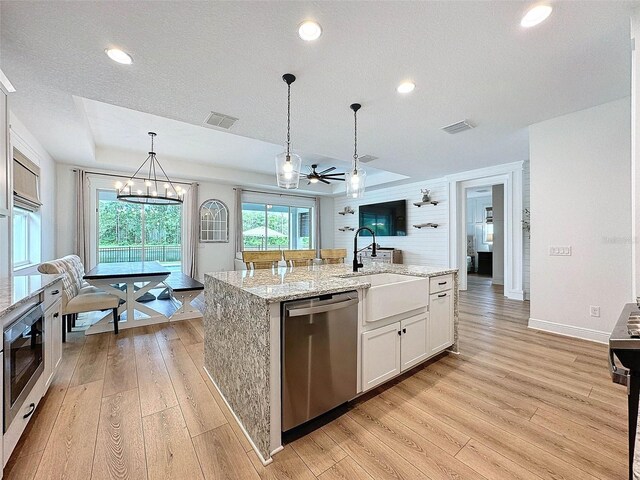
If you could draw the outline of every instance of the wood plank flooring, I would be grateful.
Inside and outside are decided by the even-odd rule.
[[[196,320],[125,330],[117,337],[110,333],[86,337],[80,332],[71,333],[65,346],[62,367],[3,472],[6,479],[202,479],[281,480],[466,479],[489,480],[516,479],[618,479],[626,477],[626,391],[609,380],[605,346],[526,329],[529,303],[506,300],[501,289],[482,277],[469,276],[470,291],[460,293],[460,355],[448,354],[357,400],[346,414],[288,445],[264,468],[203,370],[203,322]]]

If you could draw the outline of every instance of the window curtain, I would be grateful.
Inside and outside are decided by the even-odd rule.
[[[88,265],[90,248],[89,243],[89,195],[89,181],[86,170],[76,169],[75,172],[76,198],[76,220],[75,243],[75,249],[76,253],[80,258],[87,271],[92,266]]]
[[[242,206],[243,192],[241,188],[237,187],[235,189],[235,240],[236,252],[241,252],[243,249],[243,231],[242,210]]]
[[[320,252],[321,248],[321,217],[320,213],[321,205],[321,197],[315,197],[315,214],[316,236],[316,258],[321,258]]]
[[[182,269],[183,273],[197,280],[197,249],[199,221],[198,188],[198,183],[192,183],[185,195],[183,206],[183,224],[182,247]]]

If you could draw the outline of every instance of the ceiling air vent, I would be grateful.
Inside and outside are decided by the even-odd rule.
[[[362,163],[368,163],[378,159],[379,157],[374,156],[370,155],[366,155],[358,157],[358,161]]]
[[[456,134],[461,132],[467,130],[471,129],[475,127],[470,121],[465,119],[465,120],[457,122],[441,128],[444,131],[450,134]]]
[[[203,125],[207,127],[215,127],[227,129],[230,129],[238,119],[234,117],[227,115],[215,112],[211,112],[209,116],[205,120]]]

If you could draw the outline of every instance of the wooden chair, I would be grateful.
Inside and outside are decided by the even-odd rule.
[[[282,257],[282,252],[278,250],[276,251],[242,251],[242,258],[248,270],[259,269],[269,269],[277,266]]]
[[[293,266],[307,266],[311,265],[316,256],[316,250],[284,250],[284,259],[288,265]]]
[[[339,264],[344,262],[347,256],[347,249],[321,249],[320,256],[324,264]]]

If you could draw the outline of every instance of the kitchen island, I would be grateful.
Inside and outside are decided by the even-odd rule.
[[[348,265],[317,265],[303,267],[209,273],[205,275],[205,296],[206,306],[204,318],[205,337],[204,354],[205,367],[212,380],[232,411],[263,463],[269,463],[272,455],[281,449],[281,320],[283,302],[353,291],[358,292],[358,394],[390,379],[407,369],[445,350],[457,352],[458,294],[457,269],[373,263],[355,274]],[[406,361],[397,354],[397,370],[379,376],[369,375],[368,358],[385,358],[385,351],[378,355],[367,341],[374,333],[397,328],[390,337],[399,352],[401,328],[409,315],[396,315],[387,309],[402,307],[405,303],[413,315],[422,308],[423,353]],[[425,337],[432,335],[436,342],[429,343]],[[415,350],[416,341],[409,341],[408,346]],[[378,337],[375,349],[383,344]],[[436,322],[436,315],[445,318]],[[411,289],[420,288],[418,295]],[[383,281],[395,281],[387,286]]]

